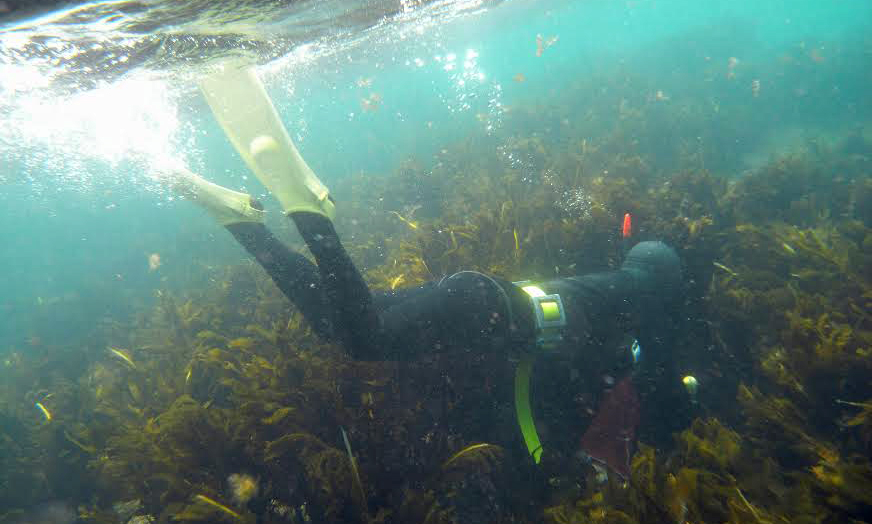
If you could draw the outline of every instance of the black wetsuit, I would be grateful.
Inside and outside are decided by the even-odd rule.
[[[415,287],[372,294],[343,247],[330,220],[318,214],[298,213],[290,215],[315,258],[317,265],[283,245],[261,223],[243,223],[227,226],[231,233],[253,255],[324,339],[340,341],[353,358],[368,360],[407,360],[433,351],[453,351],[518,353],[533,348],[535,337],[534,309],[529,295],[516,284],[471,271],[464,271]],[[678,256],[662,242],[642,242],[630,250],[620,270],[536,283],[546,294],[559,293],[568,322],[563,334],[565,351],[573,354],[587,372],[614,365],[615,359],[601,342],[617,332],[634,334],[644,348],[643,365],[632,373],[634,384],[651,384],[642,402],[670,412],[650,415],[647,422],[654,427],[663,416],[670,418],[677,403],[663,382],[678,384],[671,362],[668,317],[681,286]],[[577,429],[569,429],[580,422],[576,406],[571,405],[576,393],[557,386],[557,398],[546,398],[546,420],[569,421],[555,425],[537,468],[532,461],[501,463],[454,478],[450,472],[433,484],[434,501],[430,510],[452,515],[451,522],[509,521],[509,513],[528,511],[525,505],[513,497],[518,466],[539,481],[524,485],[545,487],[551,471],[562,471],[567,464],[582,464],[573,458],[579,445]],[[610,437],[626,447],[625,435],[636,428],[599,428],[594,438],[608,446]],[[588,375],[584,385],[596,388],[602,382]],[[539,373],[540,378],[552,384],[555,373]],[[517,440],[521,433],[511,432]]]
[[[343,247],[331,221],[321,215],[310,213],[293,213],[291,217],[315,258],[317,266],[302,255],[290,250],[260,223],[239,223],[226,227],[263,267],[286,296],[296,305],[318,334],[326,339],[340,341],[353,358],[365,360],[407,360],[426,352],[459,349],[482,351],[505,351],[529,347],[535,339],[534,314],[529,296],[519,287],[509,282],[472,271],[465,271],[414,287],[372,294]],[[613,271],[536,283],[547,293],[559,293],[564,304],[568,323],[564,336],[566,345],[573,349],[588,346],[590,342],[609,336],[616,322],[627,322],[646,349],[646,359],[652,363],[668,359],[664,314],[671,309],[680,289],[680,263],[673,250],[661,242],[642,242],[630,251],[621,269]]]

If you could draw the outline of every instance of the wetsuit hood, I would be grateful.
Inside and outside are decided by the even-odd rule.
[[[623,270],[635,273],[646,273],[645,278],[637,278],[636,282],[639,287],[638,292],[649,294],[656,294],[662,297],[678,297],[681,286],[681,264],[678,256],[672,248],[660,241],[644,241],[634,246],[628,253],[622,266]]]

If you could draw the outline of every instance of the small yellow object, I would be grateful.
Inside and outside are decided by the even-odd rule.
[[[515,245],[515,249],[516,251],[520,251],[520,241],[517,229],[513,227],[513,233]]]
[[[455,454],[450,458],[443,464],[443,468],[446,467],[463,455],[474,450],[489,447],[493,445],[486,443],[479,443],[470,445],[462,449]]]
[[[132,368],[136,368],[135,364],[125,350],[118,348],[109,346],[107,349],[114,355],[125,362]]]
[[[409,227],[414,230],[418,229],[418,224],[404,217],[399,213],[395,211],[391,211],[390,213],[392,213]]]
[[[713,266],[726,272],[732,276],[737,277],[738,275],[735,271],[726,266],[725,265],[718,262],[713,262]]]
[[[695,397],[698,389],[698,382],[696,378],[692,375],[688,375],[682,378],[682,382],[686,390],[691,397]]]
[[[49,422],[53,419],[51,412],[40,402],[36,402],[35,404],[38,409],[40,409],[44,416],[47,422]]]
[[[404,274],[402,274],[398,276],[391,280],[390,285],[390,289],[392,290],[396,289],[397,286],[404,281],[405,278]]]
[[[238,519],[241,518],[239,514],[228,507],[202,494],[199,494],[194,497],[195,499],[210,505]]]

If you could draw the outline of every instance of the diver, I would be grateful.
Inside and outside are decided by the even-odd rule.
[[[414,287],[372,293],[343,246],[332,222],[336,208],[328,191],[298,152],[254,71],[229,67],[201,82],[201,90],[226,135],[261,183],[277,198],[283,213],[293,221],[317,263],[283,245],[265,226],[263,207],[249,195],[216,185],[182,167],[172,173],[174,186],[205,209],[256,259],[287,298],[294,304],[322,339],[339,342],[352,358],[364,360],[409,360],[428,352],[447,351],[493,352],[522,355],[515,379],[516,416],[527,451],[536,464],[544,452],[533,420],[529,395],[530,376],[536,355],[545,352],[582,353],[582,360],[640,359],[655,381],[681,381],[669,371],[671,342],[670,319],[680,301],[681,280],[680,261],[674,250],[660,241],[642,242],[630,248],[620,269],[554,280],[515,283],[475,271],[463,271]],[[634,340],[628,355],[587,355],[616,330],[633,333]],[[602,442],[599,459],[606,463],[624,451]]]

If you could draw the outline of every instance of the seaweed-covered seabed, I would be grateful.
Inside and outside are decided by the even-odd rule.
[[[666,155],[655,140],[660,99],[636,105],[621,103],[612,132],[593,136],[560,106],[512,107],[502,129],[541,129],[545,132],[469,138],[449,145],[428,165],[411,161],[385,176],[360,175],[333,190],[343,204],[338,227],[373,289],[412,285],[463,269],[477,269],[511,279],[563,276],[618,267],[622,253],[618,227],[624,212],[633,214],[637,240],[661,239],[678,248],[685,266],[686,300],[670,374],[693,373],[702,385],[696,402],[664,389],[643,388],[643,426],[629,481],[599,477],[572,454],[597,402],[605,370],[586,362],[540,369],[541,398],[558,399],[543,424],[560,459],[535,469],[526,462],[512,414],[513,363],[504,355],[434,353],[410,364],[351,362],[339,348],[321,343],[258,267],[228,267],[218,283],[188,292],[157,291],[157,306],[140,309],[133,324],[102,323],[87,341],[65,351],[9,350],[0,387],[0,504],[3,523],[73,519],[85,522],[628,522],[862,522],[872,511],[872,286],[872,140],[859,129],[837,137],[812,138],[747,173],[723,172],[699,143],[676,142]],[[682,125],[697,125],[692,105],[675,110]]]

